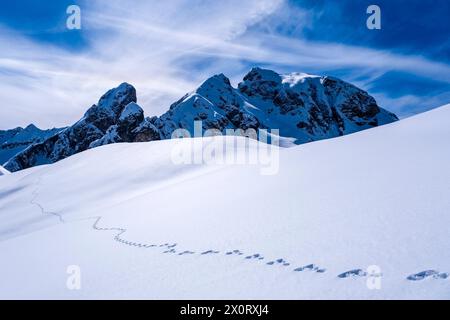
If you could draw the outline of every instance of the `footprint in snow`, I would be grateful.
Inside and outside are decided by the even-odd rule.
[[[177,245],[176,243],[172,244],[166,243],[164,244],[160,244],[159,247],[165,247],[169,249],[176,247]]]
[[[418,281],[423,280],[427,278],[431,277],[434,279],[445,279],[449,278],[450,275],[447,273],[440,273],[439,271],[433,270],[427,270],[409,276],[408,275],[407,280],[414,281]]]
[[[289,263],[285,260],[281,258],[280,258],[274,261],[270,261],[265,264],[270,265],[274,265],[276,264],[284,266],[288,266],[291,264]]]
[[[195,252],[187,250],[179,253],[177,254],[179,255],[194,254],[195,254]]]
[[[176,250],[172,248],[172,249],[167,250],[162,253],[176,253]]]
[[[251,255],[245,257],[245,259],[250,259],[248,260],[253,259],[262,260],[265,258],[258,253]]]
[[[243,255],[243,253],[239,250],[236,249],[236,250],[226,252],[225,254],[228,255]]]
[[[201,255],[214,254],[218,254],[219,252],[220,251],[208,250],[203,252],[202,251]]]
[[[320,267],[314,264],[310,264],[308,265],[294,269],[294,271],[299,272],[307,271],[311,271],[319,273],[323,273],[327,270],[325,269]]]
[[[367,276],[367,272],[366,272],[361,269],[355,269],[353,270],[352,270],[342,273],[337,276],[340,278],[357,277],[363,277]]]

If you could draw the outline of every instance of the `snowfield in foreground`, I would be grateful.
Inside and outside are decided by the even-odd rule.
[[[194,143],[191,139],[110,145],[86,151],[51,165],[33,168],[0,177],[0,298],[55,298],[68,299],[89,298],[194,298],[291,299],[354,298],[359,299],[450,298],[450,105],[391,124],[346,136],[279,150],[279,173],[274,175],[262,175],[258,165],[176,165],[170,160],[174,145]],[[81,273],[81,290],[68,290],[68,266],[79,266]],[[366,274],[368,266],[379,267],[376,276]],[[258,144],[254,140],[250,144],[251,152],[256,152]],[[368,289],[375,283],[382,285],[379,289]]]

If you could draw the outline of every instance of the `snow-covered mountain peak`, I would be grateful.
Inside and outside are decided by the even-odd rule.
[[[209,78],[202,83],[197,90],[197,91],[201,91],[212,87],[232,86],[231,85],[229,78],[227,77],[222,73],[213,76]]]
[[[130,103],[137,101],[135,88],[127,83],[122,83],[117,87],[109,90],[99,99],[98,104],[93,106],[87,110],[82,121],[86,123],[90,123],[103,131],[106,130],[117,121],[125,107]]]
[[[23,130],[28,131],[30,131],[41,130],[34,125],[35,124],[30,124]]]
[[[245,75],[243,79],[245,81],[272,81],[277,83],[281,82],[281,76],[273,70],[260,68],[258,67],[254,67],[256,68],[252,68],[250,72]]]
[[[35,143],[43,141],[48,138],[63,130],[63,128],[57,128],[46,130],[42,130],[33,124],[31,124],[24,128],[20,127],[9,130],[0,130],[0,164],[2,164],[9,160],[12,157],[24,150],[29,146]]]
[[[135,119],[140,119],[139,123],[143,120],[144,116],[144,112],[142,108],[137,104],[134,102],[129,102],[131,103],[127,104],[121,113],[120,118],[119,116],[119,121],[125,122],[126,121],[132,121]]]
[[[225,97],[225,100],[231,96],[235,95],[235,90],[232,86],[229,79],[223,74],[218,74],[211,77],[204,82],[203,81],[202,85],[194,92],[209,100],[213,103],[219,103],[222,96],[222,101]]]
[[[145,132],[134,131],[140,124],[144,120],[143,111],[140,107],[136,105],[136,91],[134,87],[127,83],[122,83],[117,87],[109,90],[99,99],[98,103],[89,108],[81,119],[71,126],[66,128],[55,135],[43,141],[30,146],[29,148],[11,158],[5,165],[8,170],[15,171],[41,164],[53,163],[72,155],[86,150],[90,148],[106,144],[120,142],[132,142],[134,137],[138,135],[150,136]],[[154,138],[153,133],[150,137]]]
[[[273,71],[265,69],[258,68],[254,68],[244,77],[242,82],[238,84],[239,91],[249,97],[257,97],[261,98],[265,100],[270,99],[274,99],[280,91],[282,80],[281,76]]]
[[[108,109],[112,109],[116,115],[120,114],[123,109],[123,106],[126,106],[128,103],[137,101],[136,96],[136,91],[134,87],[128,83],[124,82],[117,87],[110,90],[101,97],[98,103],[99,107]]]
[[[280,136],[298,144],[344,135],[395,121],[398,117],[379,107],[373,97],[363,90],[336,78],[326,76],[322,77],[299,73],[281,75],[271,70],[253,67],[236,89],[232,86],[229,79],[223,74],[214,75],[205,81],[195,90],[187,94],[171,105],[168,111],[159,117],[144,118],[143,110],[136,104],[136,90],[129,83],[123,83],[105,93],[98,102],[87,111],[82,119],[64,131],[40,144],[33,146],[12,158],[4,166],[12,172],[35,165],[54,162],[79,152],[102,145],[121,142],[148,141],[171,138],[175,129],[184,129],[194,135],[194,121],[201,121],[203,131],[214,129],[224,132],[228,129],[256,129],[278,129]]]
[[[135,88],[131,85],[127,83],[122,83],[117,87],[109,90],[99,99],[98,104],[100,107],[113,109],[116,113],[117,112],[116,108],[121,105],[126,105],[131,102],[137,102],[136,96],[136,92]]]
[[[295,72],[293,73],[285,74],[281,75],[282,81],[283,84],[287,84],[291,87],[293,87],[300,83],[304,83],[306,79],[320,79],[323,77],[309,74],[305,73]]]

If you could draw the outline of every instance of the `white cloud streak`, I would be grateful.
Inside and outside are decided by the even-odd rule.
[[[83,27],[88,31],[89,48],[80,52],[73,52],[31,40],[4,28],[0,29],[0,43],[2,47],[0,58],[0,96],[3,106],[0,110],[0,128],[7,128],[32,122],[43,127],[67,125],[75,121],[108,89],[126,81],[134,85],[138,92],[138,101],[148,115],[157,115],[167,110],[170,103],[195,87],[214,73],[223,72],[235,81],[241,78],[250,64],[270,66],[281,71],[302,71],[352,68],[356,71],[346,79],[364,87],[369,84],[356,79],[363,73],[377,77],[390,70],[400,70],[450,83],[450,67],[418,56],[404,56],[384,51],[336,44],[308,42],[304,40],[283,37],[271,28],[271,21],[289,20],[299,24],[308,24],[308,12],[292,8],[282,0],[244,0],[234,1],[173,0],[168,1],[135,1],[132,6],[129,1],[91,1],[81,6]],[[265,28],[248,28],[260,22]]]

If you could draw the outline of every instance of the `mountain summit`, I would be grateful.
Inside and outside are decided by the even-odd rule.
[[[171,105],[168,111],[159,117],[146,118],[142,109],[136,102],[136,90],[129,84],[123,83],[102,96],[97,104],[92,106],[78,122],[41,142],[34,144],[10,159],[4,166],[10,171],[16,171],[37,165],[52,163],[82,151],[110,143],[151,141],[170,138],[174,130],[182,127],[193,134],[195,121],[202,121],[203,130],[216,129],[223,131],[227,129],[279,129],[280,136],[298,144],[344,135],[396,121],[396,115],[378,106],[374,98],[364,91],[353,85],[336,78],[327,76],[315,76],[302,73],[294,73],[282,75],[270,70],[253,67],[236,89],[232,86],[229,79],[223,74],[216,75],[208,79],[195,90]]]
[[[130,142],[135,141],[131,138],[130,127],[136,127],[143,119],[143,112],[141,108],[136,105],[136,92],[133,86],[123,83],[116,88],[110,90],[101,97],[98,103],[89,108],[81,119],[71,126],[66,128],[42,142],[34,144],[16,155],[7,162],[4,166],[10,171],[16,171],[33,166],[52,163],[88,149],[105,144],[119,142]],[[145,128],[138,129],[133,133],[133,137],[141,134],[145,134]],[[152,140],[152,136],[148,135],[141,139],[148,141]]]
[[[222,74],[214,76],[205,81],[196,91],[186,95],[171,106],[169,111],[153,122],[165,138],[169,138],[172,131],[176,128],[184,128],[192,132],[195,120],[203,120],[203,129],[215,128],[221,130],[230,128],[235,129],[261,128],[279,129],[282,137],[292,138],[298,144],[339,136],[385,124],[398,120],[395,115],[379,107],[374,98],[364,91],[337,78],[315,76],[299,73],[280,75],[273,71],[257,68],[253,68],[244,78],[236,90],[231,85],[229,79]]]
[[[57,128],[46,130],[42,130],[38,128],[33,124],[29,124],[26,128],[19,127],[9,130],[0,130],[0,165],[4,163],[9,159],[18,153],[24,150],[29,146],[36,143],[41,142],[48,138],[52,136],[64,128]]]

